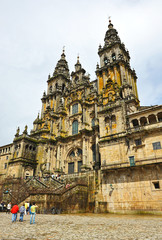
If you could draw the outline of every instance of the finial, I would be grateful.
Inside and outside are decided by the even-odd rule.
[[[63,46],[63,50],[61,55],[61,59],[65,59],[65,46]]]
[[[46,92],[44,91],[43,93],[43,97],[45,97],[46,96]]]
[[[79,52],[77,58],[77,63],[79,63]]]
[[[111,16],[107,17],[109,18],[109,23],[108,28],[111,29],[113,28],[113,24],[111,22]]]
[[[18,127],[16,131],[15,137],[18,137],[19,136],[20,128]]]
[[[63,53],[65,53],[65,46],[63,46]]]
[[[102,47],[100,43],[99,46],[98,50],[100,50]]]
[[[23,133],[24,134],[26,135],[27,134],[27,130],[28,126],[26,125],[24,130]]]
[[[109,21],[109,24],[111,24],[111,16],[108,17]]]

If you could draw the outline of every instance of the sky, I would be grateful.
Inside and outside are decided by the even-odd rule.
[[[90,75],[91,81],[96,79],[95,73],[97,61],[99,63],[98,48],[100,43],[103,47],[105,34],[108,28],[108,17],[111,16],[111,20],[118,33],[121,40],[129,51],[131,58],[131,67],[135,69],[138,78],[137,83],[140,102],[142,106],[158,105],[162,105],[162,29],[161,25],[162,21],[162,0],[57,0],[0,0],[0,146],[12,143],[18,126],[20,127],[20,134],[24,131],[25,125],[28,125],[28,133],[32,129],[33,123],[41,109],[41,99],[44,90],[47,90],[47,83],[48,73],[53,74],[54,69],[62,53],[63,46],[65,46],[66,61],[68,61],[70,72],[74,71],[74,67],[79,53],[81,65]]]

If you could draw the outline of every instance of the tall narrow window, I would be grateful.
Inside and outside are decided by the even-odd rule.
[[[74,104],[72,107],[72,114],[74,114],[78,113],[78,104]]]
[[[92,145],[92,150],[93,158],[93,162],[96,162],[96,145],[94,145],[96,144]]]
[[[108,60],[106,56],[104,59],[104,64],[107,65],[108,64]]]
[[[115,61],[116,61],[116,56],[114,52],[112,55],[112,60]]]
[[[93,118],[91,124],[93,128],[95,125],[95,119]]]
[[[74,162],[70,162],[72,163],[68,163],[68,174],[70,174],[74,173]]]
[[[78,161],[78,172],[81,172],[82,161]]]
[[[78,134],[78,121],[76,119],[72,124],[72,135],[77,134]]]
[[[130,156],[129,158],[130,166],[135,166],[135,163],[134,156]]]

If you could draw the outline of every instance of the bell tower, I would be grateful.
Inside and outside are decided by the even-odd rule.
[[[98,80],[98,93],[101,94],[106,87],[108,82],[111,78],[111,80],[120,90],[120,91],[122,98],[135,98],[139,103],[136,83],[137,79],[135,71],[131,69],[130,64],[130,57],[129,52],[130,51],[126,50],[125,46],[121,41],[118,35],[118,33],[111,22],[111,20],[109,20],[108,30],[106,32],[104,40],[104,44],[103,48],[100,44],[98,51],[98,54],[100,58],[100,65],[101,66],[97,65],[96,73]]]
[[[55,112],[57,111],[63,98],[65,91],[69,88],[70,82],[70,75],[67,61],[66,60],[65,50],[63,48],[63,51],[61,55],[61,57],[56,66],[53,73],[53,76],[48,75],[48,79],[47,81],[48,85],[47,90],[47,94],[44,92],[42,99],[42,112],[41,116],[43,117],[46,110],[51,110]]]

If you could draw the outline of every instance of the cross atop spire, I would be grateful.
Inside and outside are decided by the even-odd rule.
[[[111,21],[111,16],[107,17],[109,18],[109,23],[108,28],[111,29],[113,28],[113,25]]]
[[[77,58],[77,63],[80,64],[79,59],[79,52]]]

